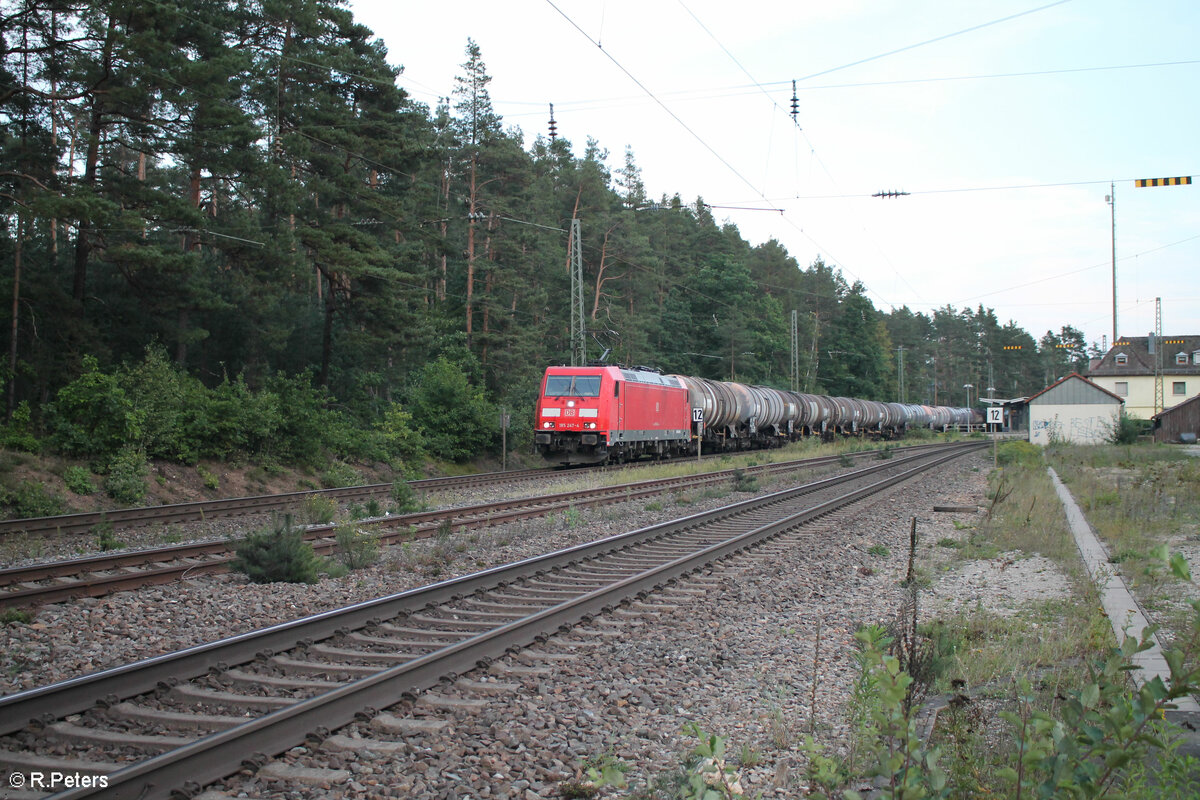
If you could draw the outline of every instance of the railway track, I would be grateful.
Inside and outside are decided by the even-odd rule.
[[[0,699],[0,765],[10,770],[54,770],[88,779],[89,786],[63,792],[55,798],[185,797],[207,783],[269,758],[311,737],[319,740],[359,716],[386,717],[393,730],[420,730],[421,721],[376,712],[484,665],[510,676],[518,668],[497,666],[496,658],[541,638],[558,636],[566,626],[641,596],[725,557],[746,550],[980,447],[967,443],[887,461],[708,512],[403,593]]]
[[[16,607],[58,602],[80,597],[95,597],[145,586],[157,585],[228,570],[237,540],[217,540],[107,554],[0,570],[0,607]],[[654,495],[729,482],[736,473],[731,469],[691,476],[641,481],[628,484],[356,521],[355,525],[375,531],[381,545],[431,536],[442,530],[455,531],[495,525],[572,509],[650,497]],[[843,456],[830,456],[744,468],[747,475],[763,475],[842,463]],[[309,526],[305,535],[318,553],[325,555],[336,552],[336,524]],[[860,459],[874,455],[873,450],[855,454]],[[920,452],[928,444],[899,452]]]
[[[391,482],[348,487],[200,501],[33,518],[0,520],[0,535],[18,533],[33,535],[87,533],[101,523],[124,529],[199,521],[213,518],[286,511],[300,507],[308,498],[321,497],[347,503],[387,497],[393,488]],[[409,481],[410,487],[421,492],[449,491],[477,486],[528,481],[554,474],[553,470],[541,468],[504,472],[433,478]]]

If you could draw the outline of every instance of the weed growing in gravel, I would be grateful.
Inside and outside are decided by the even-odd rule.
[[[734,469],[733,474],[733,491],[738,492],[757,492],[759,488],[757,480],[753,475],[750,475],[741,469]]]
[[[380,555],[378,537],[362,531],[351,525],[341,525],[335,531],[335,537],[337,545],[337,559],[350,570],[362,569],[377,563]]]
[[[28,624],[32,622],[33,618],[33,614],[28,610],[16,608],[5,608],[0,611],[0,626],[16,623],[19,624]]]
[[[736,800],[745,796],[738,768],[726,762],[727,738],[705,732],[695,723],[690,723],[684,727],[684,733],[695,737],[700,741],[692,751],[688,764],[688,782],[679,795],[686,800]]]
[[[238,544],[235,550],[235,559],[230,563],[231,569],[247,575],[255,583],[285,582],[313,584],[317,582],[322,564],[309,543],[304,540],[302,530],[293,526],[291,516],[277,517],[271,526],[250,534]]]
[[[0,538],[0,563],[11,563],[23,558],[41,559],[46,550],[46,541],[40,536],[33,536],[23,531]]]
[[[424,510],[425,505],[421,500],[417,493],[408,482],[401,478],[393,481],[390,494],[395,512],[401,514],[412,513]]]
[[[799,748],[806,758],[805,775],[809,784],[810,796],[826,799],[837,796],[837,789],[846,783],[850,777],[846,761],[826,754],[809,734]]]
[[[1127,636],[1120,646],[1109,647],[1087,672],[1064,682],[1062,673],[1040,676],[1036,692],[1032,680],[1020,677],[1014,702],[999,715],[1007,722],[1011,746],[998,752],[978,737],[978,719],[973,719],[963,679],[954,684],[957,700],[946,713],[937,741],[946,743],[950,757],[949,774],[941,764],[941,747],[922,740],[910,696],[914,680],[897,657],[888,653],[890,641],[879,628],[865,628],[856,635],[862,647],[857,658],[861,671],[855,695],[860,708],[866,711],[859,748],[867,755],[865,773],[883,781],[882,796],[919,798],[1002,794],[1015,797],[1129,798],[1194,797],[1200,788],[1200,763],[1177,756],[1170,742],[1178,730],[1162,722],[1163,710],[1176,700],[1200,691],[1200,670],[1184,666],[1200,642],[1200,600],[1191,601],[1190,635],[1184,646],[1164,651],[1171,677],[1165,685],[1158,677],[1133,690],[1127,679],[1136,655],[1153,646],[1151,627],[1140,641]],[[1179,555],[1171,558],[1168,567],[1175,577],[1190,582],[1188,563]],[[985,635],[1012,648],[1010,632],[1002,636]],[[1042,663],[1063,663],[1061,652]],[[859,797],[853,791],[844,792],[846,799]]]
[[[890,556],[890,549],[886,546],[882,544],[874,544],[866,551],[871,555],[885,558]]]
[[[563,523],[566,528],[572,529],[578,527],[582,521],[582,512],[577,508],[572,505],[567,508],[563,513],[562,517]]]
[[[328,524],[335,518],[337,510],[337,502],[331,498],[321,495],[307,495],[303,501],[303,518],[310,524]]]
[[[100,520],[91,530],[95,538],[95,544],[97,549],[103,552],[122,548],[124,546],[116,536],[113,529],[112,523],[102,515]]]

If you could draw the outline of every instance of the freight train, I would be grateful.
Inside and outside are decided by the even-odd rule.
[[[562,466],[619,462],[645,456],[664,457],[695,455],[699,446],[704,453],[777,446],[807,436],[851,435],[892,438],[918,427],[938,430],[982,424],[982,415],[973,409],[893,403],[792,392],[758,386],[661,373],[646,367],[628,368],[606,365],[582,367],[550,367],[545,372],[535,412],[535,447],[546,460]]]

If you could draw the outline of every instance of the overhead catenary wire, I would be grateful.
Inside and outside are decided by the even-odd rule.
[[[641,81],[610,53],[602,47],[600,43],[578,25],[574,20],[555,4],[553,0],[545,0],[548,4],[585,38],[592,43],[624,74],[631,80],[698,142],[753,191],[761,197],[765,194],[747,178],[691,127],[662,101]]]

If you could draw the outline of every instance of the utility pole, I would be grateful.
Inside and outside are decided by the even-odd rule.
[[[571,221],[572,288],[571,317],[572,366],[586,366],[586,336],[584,310],[584,291],[581,243],[580,220],[576,218]]]
[[[798,310],[792,309],[791,316],[790,335],[791,341],[790,364],[790,390],[794,392],[799,392],[799,348],[798,325]]]
[[[1115,183],[1110,183],[1110,195],[1105,197],[1111,209],[1112,253],[1112,304],[1113,340],[1114,346],[1118,338],[1117,290],[1116,252],[1115,243]]]
[[[898,401],[902,404],[906,402],[905,371],[904,373],[904,346],[898,347]]]

